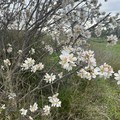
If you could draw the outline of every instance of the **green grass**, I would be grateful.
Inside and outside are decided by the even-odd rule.
[[[116,71],[120,69],[120,43],[116,44],[117,45],[111,46],[112,45],[107,46],[107,43],[103,42],[100,42],[103,40],[99,39],[98,40],[92,39],[94,40],[90,41],[90,49],[95,51],[95,56],[97,60],[98,65],[103,64],[105,62],[111,65],[114,69]]]

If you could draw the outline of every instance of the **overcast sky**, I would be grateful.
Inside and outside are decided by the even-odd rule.
[[[102,3],[101,11],[102,10],[103,11],[117,13],[115,12],[119,12],[120,14],[120,0],[109,0],[106,2],[103,1],[105,0],[100,0],[98,1]]]
[[[119,12],[120,14],[120,0],[107,0],[107,2],[106,2],[103,0],[98,0],[101,4],[102,2],[102,5],[101,10],[106,12],[110,12],[114,13]],[[27,2],[30,0],[25,0]]]

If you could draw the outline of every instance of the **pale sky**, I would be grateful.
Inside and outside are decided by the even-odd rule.
[[[120,13],[120,0],[107,0],[107,2],[106,2],[103,0],[97,0],[101,3],[102,3],[101,11],[110,12],[114,13],[114,15],[117,11],[118,12]],[[30,0],[25,0],[27,2]]]
[[[100,0],[98,1],[102,3],[101,11],[102,10],[103,11],[115,13],[118,12],[120,13],[120,0],[107,0],[107,2],[104,2],[104,0]]]

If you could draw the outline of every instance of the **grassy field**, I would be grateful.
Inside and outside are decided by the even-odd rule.
[[[117,44],[113,46],[109,45],[107,47],[107,43],[106,43],[100,39],[92,39],[94,40],[90,41],[90,49],[95,51],[95,56],[97,60],[98,65],[103,64],[105,62],[111,65],[111,67],[112,65],[115,71],[119,69],[120,69],[120,43]]]

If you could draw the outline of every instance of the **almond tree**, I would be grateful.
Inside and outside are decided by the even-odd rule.
[[[99,0],[0,0],[0,42],[1,69],[0,74],[1,72],[1,104],[3,104],[1,108],[3,110],[5,110],[5,116],[1,116],[6,120],[21,120],[28,119],[32,120],[34,118],[38,115],[43,116],[50,114],[51,107],[61,107],[61,102],[58,97],[58,93],[55,92],[53,85],[59,86],[60,81],[64,79],[73,74],[76,74],[82,78],[90,80],[94,79],[98,76],[104,77],[106,79],[112,76],[114,72],[111,66],[106,63],[97,68],[94,52],[90,50],[89,51],[84,49],[88,45],[87,40],[91,38],[93,32],[98,37],[101,35],[103,28],[106,28],[112,24],[117,24],[116,20],[118,19],[119,15],[113,17],[110,15],[111,13],[100,12],[100,8],[102,4],[97,1]],[[49,105],[43,105],[42,103],[43,109],[38,110],[38,106],[35,100],[37,95],[41,96],[41,100],[43,104],[42,94],[43,95],[42,91],[45,89],[49,94],[47,87],[51,90],[53,96],[48,97]],[[53,54],[54,52],[59,58],[51,67],[47,67],[43,60],[48,59],[49,54]],[[117,40],[116,36],[109,36],[107,40],[109,44],[116,44]],[[54,70],[57,64],[67,71],[67,73],[60,72],[59,74],[57,70]],[[31,76],[35,76],[35,79],[40,79],[32,83],[28,80]],[[32,113],[36,112],[35,117]],[[43,38],[45,37],[49,37],[45,40]],[[118,82],[120,80],[117,78]],[[36,47],[36,49],[33,48]]]

